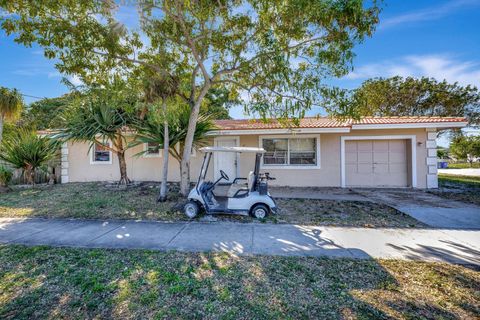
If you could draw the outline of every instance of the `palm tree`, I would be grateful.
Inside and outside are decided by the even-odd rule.
[[[10,163],[14,168],[22,170],[25,180],[29,183],[33,185],[36,171],[43,168],[46,164],[49,161],[55,157],[59,147],[59,142],[48,137],[38,135],[33,131],[25,129],[21,129],[9,136],[5,140],[0,151],[0,159]]]
[[[176,94],[178,87],[178,79],[171,77],[149,77],[144,79],[144,99],[147,106],[159,102],[161,103],[160,113],[163,119],[163,136],[167,138],[163,140],[163,159],[162,176],[159,194],[157,201],[162,202],[166,201],[168,170],[168,158],[170,145],[169,136],[169,123],[167,115],[167,100],[172,98]],[[139,118],[143,120],[146,114],[144,106]],[[158,111],[153,108],[149,111],[153,112]]]
[[[0,87],[0,143],[2,142],[4,121],[7,120],[12,120],[16,118],[20,114],[23,107],[23,100],[21,94],[15,89],[10,90],[10,89],[4,87]]]
[[[136,118],[134,114],[134,109],[136,101],[136,97],[125,95],[125,91],[120,91],[114,86],[113,88],[101,89],[95,88],[90,90],[87,94],[80,98],[65,112],[64,117],[65,128],[55,135],[56,138],[61,140],[82,141],[90,142],[90,149],[96,144],[104,145],[105,149],[110,151],[118,156],[120,175],[120,179],[117,183],[126,185],[132,182],[128,177],[125,157],[125,153],[129,146],[125,138],[129,133],[129,128],[135,126]],[[106,144],[108,140],[112,144]]]
[[[168,139],[169,143],[168,152],[180,164],[182,160],[185,140],[187,133],[190,111],[189,106],[185,104],[178,104],[176,105],[171,105],[166,114],[169,129],[168,132]],[[146,143],[157,144],[165,150],[164,146],[165,129],[164,131],[165,120],[163,115],[157,115],[149,113],[143,123],[137,128],[136,143]],[[207,133],[216,129],[214,122],[207,113],[201,113],[198,119],[194,136],[193,147],[196,149],[208,145],[208,137]]]

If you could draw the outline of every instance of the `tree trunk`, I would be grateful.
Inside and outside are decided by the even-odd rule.
[[[119,161],[120,179],[118,182],[118,185],[127,185],[131,183],[131,180],[128,178],[127,173],[127,169],[125,157],[125,150],[124,150],[122,137],[119,133],[113,143]]]
[[[183,156],[181,163],[181,172],[180,191],[182,195],[186,197],[190,190],[190,159],[192,151],[193,141],[194,136],[196,128],[196,123],[198,119],[201,104],[204,98],[210,87],[208,83],[204,85],[191,110],[185,143],[184,147]]]
[[[34,185],[35,185],[35,171],[33,167],[29,165],[27,165],[24,170],[24,176],[27,184]]]
[[[3,136],[4,119],[3,115],[0,115],[0,144],[1,144]]]
[[[163,156],[163,160],[162,177],[159,196],[157,200],[159,202],[165,202],[167,197],[167,185],[168,171],[169,149],[169,132],[167,116],[167,107],[164,99],[162,102],[163,107],[164,119],[164,133]]]
[[[127,170],[125,156],[125,151],[120,151],[122,152],[117,152],[117,155],[119,162],[120,175],[121,175],[118,185],[126,185],[131,183],[131,181],[128,177],[127,174]]]

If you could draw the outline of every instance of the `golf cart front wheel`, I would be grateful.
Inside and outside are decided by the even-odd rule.
[[[198,214],[200,209],[198,203],[194,201],[189,201],[185,204],[184,208],[184,212],[190,219],[195,218]]]
[[[252,207],[251,214],[252,216],[258,219],[262,219],[266,218],[269,212],[269,209],[266,205],[262,204],[258,204]]]

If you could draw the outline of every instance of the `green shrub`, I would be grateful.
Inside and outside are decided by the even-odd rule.
[[[34,184],[34,176],[36,171],[46,166],[47,162],[54,158],[59,147],[59,142],[48,137],[38,135],[32,131],[24,129],[20,130],[3,141],[1,150],[0,151],[0,159],[10,164],[15,168],[22,170],[27,183]]]
[[[13,174],[12,170],[9,169],[4,166],[0,165],[0,187],[7,187],[10,182],[12,178]]]

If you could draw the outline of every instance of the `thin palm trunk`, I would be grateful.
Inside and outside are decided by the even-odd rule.
[[[4,116],[2,115],[0,115],[0,143],[1,145],[3,134],[4,120]]]
[[[162,177],[159,196],[157,201],[162,202],[166,201],[167,187],[168,170],[169,152],[170,145],[169,144],[169,132],[167,116],[167,108],[166,103],[164,98],[162,102],[163,107],[164,119],[164,129],[163,158],[163,162]]]

